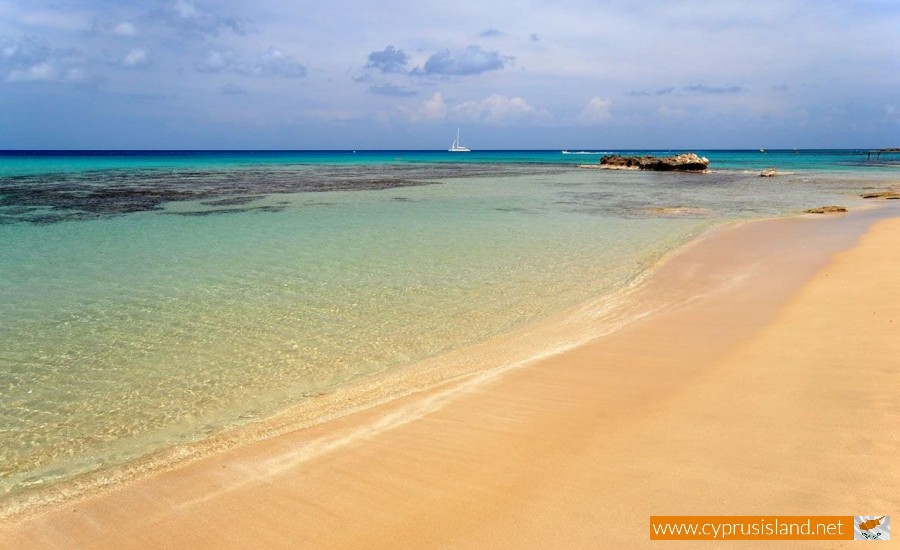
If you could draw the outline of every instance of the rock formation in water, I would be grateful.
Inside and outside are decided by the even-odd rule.
[[[822,207],[814,208],[806,210],[805,213],[818,214],[847,212],[847,208],[842,206],[824,206]]]
[[[669,157],[639,156],[608,155],[601,158],[600,168],[663,171],[681,171],[702,172],[708,170],[709,160],[704,157],[700,157],[694,153],[685,153]]]
[[[890,199],[900,199],[900,192],[896,191],[886,191],[882,192],[867,193],[863,194],[860,196],[865,199],[877,198]]]

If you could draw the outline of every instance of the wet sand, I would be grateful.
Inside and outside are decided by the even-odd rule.
[[[900,245],[900,221],[897,207],[874,212],[759,222],[715,230],[668,261],[630,298],[649,314],[619,330],[571,350],[512,369],[475,375],[329,422],[250,444],[74,501],[47,507],[0,526],[0,548],[143,548],[304,547],[327,548],[470,547],[658,547],[667,543],[648,541],[649,515],[702,514],[709,515],[890,514],[900,503],[900,479],[895,459],[900,453]]]

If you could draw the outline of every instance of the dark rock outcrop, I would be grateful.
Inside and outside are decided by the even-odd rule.
[[[847,208],[842,206],[824,206],[822,207],[814,208],[806,210],[805,213],[818,214],[847,212]]]
[[[900,199],[900,192],[896,191],[883,191],[885,192],[866,193],[861,195],[862,198],[867,199],[875,198],[892,199]]]
[[[710,161],[704,157],[700,157],[693,153],[685,153],[669,157],[639,156],[607,155],[601,158],[600,166],[604,168],[661,171],[687,171],[698,172],[707,171]]]

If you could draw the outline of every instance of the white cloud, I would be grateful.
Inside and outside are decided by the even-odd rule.
[[[86,77],[84,70],[78,67],[61,67],[51,62],[44,62],[22,69],[16,69],[8,72],[6,80],[11,83],[42,82],[68,82],[72,83],[84,81]]]
[[[134,48],[127,53],[121,60],[121,64],[126,67],[139,67],[148,65],[150,61],[150,57],[148,52],[146,49],[138,48]]]
[[[444,103],[442,95],[440,92],[436,92],[432,97],[424,102],[421,111],[420,111],[425,119],[432,120],[441,120],[446,117],[447,109]]]
[[[143,19],[149,23],[163,23],[182,34],[181,38],[188,34],[217,36],[229,31],[239,35],[245,34],[249,27],[249,21],[243,18],[230,15],[221,15],[198,8],[194,2],[189,0],[176,0],[161,10],[157,10]]]
[[[57,79],[58,72],[54,66],[48,62],[44,62],[20,69],[14,69],[9,72],[7,76],[7,81],[12,82],[52,81]]]
[[[172,9],[179,17],[187,19],[190,18],[197,17],[198,11],[193,2],[186,0],[176,0],[172,5]]]
[[[231,69],[237,64],[237,54],[232,50],[212,50],[207,53],[205,58],[195,66],[198,71],[205,72],[213,73]]]
[[[448,105],[440,92],[435,92],[432,96],[413,108],[402,106],[397,109],[397,113],[403,118],[413,122],[434,121],[446,120],[451,115],[455,121],[477,122],[491,124],[501,124],[522,121],[548,120],[553,117],[547,110],[535,108],[524,99],[520,97],[509,97],[497,94],[491,95],[481,100],[474,100]]]
[[[196,64],[195,68],[199,71],[208,73],[229,72],[254,76],[278,76],[292,78],[297,78],[305,76],[307,72],[305,66],[297,62],[290,56],[278,49],[270,47],[251,61],[242,61],[234,50],[212,50],[208,52],[204,60]]]
[[[125,21],[127,22],[121,22],[115,25],[111,29],[111,33],[122,36],[135,36],[137,33],[137,28],[133,23]]]
[[[85,81],[87,76],[83,66],[85,62],[83,54],[79,50],[54,48],[45,39],[34,37],[25,37],[19,40],[0,40],[0,77],[11,83],[44,82],[64,82],[73,83]]]
[[[292,77],[302,77],[306,75],[307,71],[303,65],[293,60],[293,58],[278,49],[270,47],[265,51],[257,56],[256,60],[247,66],[238,70],[253,75]]]
[[[597,124],[601,124],[609,121],[611,117],[610,107],[612,102],[609,98],[593,97],[579,115],[578,119],[581,123],[590,125]]]
[[[413,109],[403,106],[398,107],[397,111],[400,116],[412,122],[431,121],[439,121],[445,119],[448,111],[447,107],[440,92],[435,92],[432,97],[424,101],[417,107]]]
[[[462,120],[486,122],[495,124],[539,117],[549,118],[550,114],[545,110],[539,110],[528,104],[526,100],[520,97],[508,97],[497,94],[493,94],[480,101],[468,101],[455,106],[452,112]]]

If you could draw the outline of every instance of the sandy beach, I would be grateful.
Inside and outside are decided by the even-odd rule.
[[[499,374],[474,376],[316,426],[256,442],[78,500],[44,508],[0,526],[0,548],[432,548],[625,548],[666,546],[648,539],[648,517],[654,515],[820,514],[824,515],[889,514],[900,505],[900,477],[895,462],[900,450],[900,255],[900,210],[890,205],[870,212],[755,222],[714,230],[666,262],[632,298],[649,312],[655,302],[674,304],[579,347]]]

